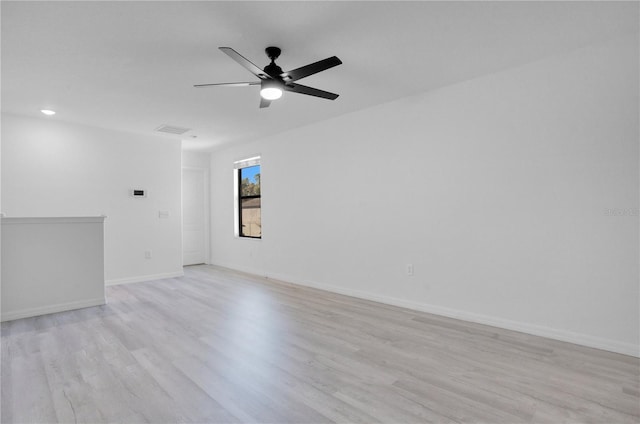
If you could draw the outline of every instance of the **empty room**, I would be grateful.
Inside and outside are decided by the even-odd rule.
[[[1,1],[1,39],[1,384],[1,423],[614,423],[640,423],[640,70],[640,3],[633,1],[281,1]]]

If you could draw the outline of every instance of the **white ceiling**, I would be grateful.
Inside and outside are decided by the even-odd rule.
[[[183,137],[185,149],[204,150],[270,135],[392,100],[527,63],[587,45],[638,31],[638,5],[634,2],[189,2],[184,1],[114,2],[1,2],[2,112],[38,117],[43,107],[58,111],[54,119],[144,134],[160,134],[153,131],[163,123],[193,129]],[[248,72],[216,48],[229,45],[262,68],[269,62],[263,49],[271,44],[284,50],[277,63],[286,71],[336,54],[344,64],[305,79],[300,83],[341,94],[336,101],[289,93],[266,109],[259,109],[259,87],[192,88],[192,84],[257,80]]]

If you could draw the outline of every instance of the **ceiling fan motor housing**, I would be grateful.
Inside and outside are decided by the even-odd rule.
[[[272,62],[264,68],[264,70],[268,75],[277,80],[281,79],[280,75],[283,73],[282,69],[274,63]]]

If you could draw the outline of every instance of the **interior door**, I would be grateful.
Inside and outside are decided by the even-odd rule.
[[[206,197],[206,180],[207,174],[205,169],[189,168],[183,168],[182,173],[182,200],[183,232],[183,265],[190,265],[206,263],[207,248],[206,242],[207,238],[206,235],[207,227],[206,222],[207,216]]]

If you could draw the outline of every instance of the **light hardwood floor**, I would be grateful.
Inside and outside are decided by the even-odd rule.
[[[187,267],[183,278],[107,287],[108,305],[2,323],[2,423],[204,422],[329,423],[400,423],[453,422],[512,423],[533,422],[638,423],[640,419],[639,359],[510,331],[450,319],[267,280],[209,266]]]

